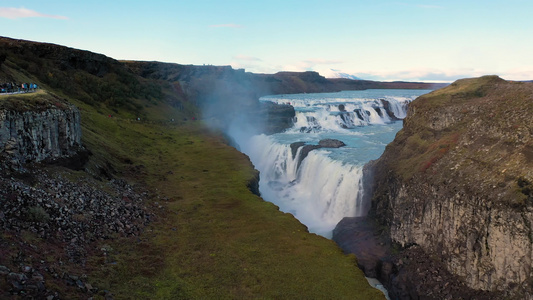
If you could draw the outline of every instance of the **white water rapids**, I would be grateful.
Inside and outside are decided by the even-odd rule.
[[[392,141],[397,131],[401,128],[402,122],[397,120],[405,117],[407,104],[418,96],[428,92],[428,90],[367,90],[363,91],[346,91],[337,93],[282,95],[262,97],[260,101],[270,101],[278,103],[290,103],[297,110],[294,126],[285,132],[272,135],[257,135],[250,138],[242,139],[235,137],[242,151],[248,155],[255,166],[260,172],[260,191],[263,198],[279,206],[280,210],[292,214],[310,229],[309,231],[330,238],[333,229],[340,220],[345,217],[363,216],[367,213],[369,203],[363,203],[362,170],[365,163],[380,156],[388,143]],[[305,158],[301,161],[302,147],[291,149],[291,143],[304,142],[309,145],[317,145],[319,141],[326,138],[338,139],[347,145],[340,148],[323,148],[310,151]]]

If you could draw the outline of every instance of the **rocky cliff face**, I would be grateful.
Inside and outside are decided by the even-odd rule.
[[[379,160],[374,165],[375,175],[374,196],[372,202],[372,213],[382,223],[389,227],[391,240],[406,248],[415,246],[472,289],[504,293],[515,299],[533,299],[533,95],[533,83],[507,82],[493,75],[477,79],[460,80],[445,88],[420,97],[411,104],[404,126]],[[387,280],[394,282],[394,273]],[[443,287],[444,282],[433,282]]]
[[[24,163],[28,161],[32,161],[37,162],[47,160],[51,161],[76,154],[81,149],[81,138],[80,115],[79,110],[73,106],[66,106],[63,108],[57,108],[40,111],[26,111],[22,112],[10,110],[0,110],[0,149],[12,159],[18,162]]]

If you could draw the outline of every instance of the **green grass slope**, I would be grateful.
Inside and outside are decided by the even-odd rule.
[[[141,172],[131,171],[127,172],[138,181],[145,182],[152,190],[157,191],[156,220],[137,241],[119,241],[114,245],[113,258],[117,260],[117,265],[102,265],[93,274],[99,286],[110,290],[120,297],[140,299],[218,298],[225,299],[262,297],[266,298],[351,299],[366,299],[383,298],[376,290],[369,289],[360,270],[355,267],[355,258],[343,255],[340,249],[331,241],[309,233],[292,215],[282,213],[273,205],[252,194],[245,186],[256,176],[246,156],[225,145],[221,139],[206,132],[197,124],[172,127],[133,123],[128,124],[96,115],[93,121],[106,123],[106,132],[103,137],[110,149],[118,149],[131,160],[132,166],[145,165]]]

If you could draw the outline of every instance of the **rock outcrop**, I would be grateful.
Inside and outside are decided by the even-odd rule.
[[[333,232],[333,239],[344,252],[356,254],[358,265],[363,271],[367,277],[376,278],[380,277],[383,261],[386,258],[391,254],[391,249],[390,240],[384,235],[379,233],[384,230],[371,218],[366,216],[362,217],[345,217],[338,223]]]
[[[57,108],[40,111],[26,111],[0,110],[0,149],[12,159],[20,163],[24,163],[28,161],[37,162],[47,160],[53,161],[54,160],[74,155],[81,149],[81,135],[80,114],[78,109],[73,106],[66,106],[62,108]]]
[[[309,145],[304,142],[295,142],[290,144],[291,152],[294,159],[298,152],[299,148],[301,148],[298,159],[298,168],[302,161],[308,156],[309,152],[317,149],[324,148],[338,148],[342,147],[346,145],[345,143],[339,140],[333,139],[324,139],[319,141],[318,145]]]
[[[295,116],[295,112],[294,108],[290,105],[282,104],[278,104],[271,102],[261,102],[259,105],[259,109],[250,112],[250,116],[256,121],[256,126],[261,130],[259,131],[267,134],[271,134],[283,131],[293,126],[293,120]]]
[[[335,139],[331,139],[327,138],[329,139],[324,139],[319,141],[319,146],[321,146],[323,148],[339,148],[347,145],[343,142],[339,140]]]
[[[495,76],[486,76],[481,78],[460,80],[445,88],[420,97],[411,103],[404,126],[379,160],[374,163],[375,181],[371,214],[389,228],[391,240],[406,249],[414,247],[472,289],[504,294],[511,299],[533,299],[533,83],[507,82]],[[404,258],[403,264],[384,278],[391,289],[396,276],[408,267]],[[442,287],[446,282],[438,282],[437,277],[432,277],[434,285]],[[416,288],[417,282],[403,283]],[[418,267],[417,272],[421,274],[423,267]]]

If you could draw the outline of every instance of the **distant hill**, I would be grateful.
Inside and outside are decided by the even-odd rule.
[[[206,91],[205,87],[213,87],[222,83],[232,90],[236,89],[238,94],[245,94],[259,96],[274,94],[305,93],[336,92],[344,90],[385,89],[433,89],[443,87],[448,84],[434,83],[408,82],[384,82],[365,80],[356,80],[345,78],[326,78],[315,71],[299,72],[280,72],[273,74],[260,74],[248,73],[241,69],[235,70],[228,66],[204,66],[184,65],[168,63],[152,62],[125,61],[124,63],[133,71],[142,77],[179,83],[185,87],[200,94],[204,94],[213,90]],[[200,78],[202,88],[198,87]]]

